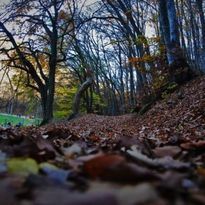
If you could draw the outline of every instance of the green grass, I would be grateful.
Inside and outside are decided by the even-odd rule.
[[[39,125],[41,121],[40,119],[30,119],[22,117],[17,116],[15,115],[11,115],[0,113],[0,125],[4,125],[3,126],[7,124],[9,122],[14,126],[18,124],[18,123],[22,123],[23,126],[34,125]]]

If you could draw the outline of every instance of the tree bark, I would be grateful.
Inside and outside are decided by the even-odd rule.
[[[199,14],[201,26],[201,35],[202,47],[201,58],[201,62],[199,63],[203,64],[202,65],[201,64],[202,68],[205,63],[205,18],[203,10],[203,1],[201,0],[196,0],[196,4],[199,11]],[[204,71],[205,73],[205,68]]]
[[[178,26],[176,14],[175,4],[173,0],[160,0],[159,5],[160,21],[163,33],[163,35],[165,43],[167,50],[167,58],[169,65],[173,64],[177,57],[175,52],[173,52],[174,49],[179,47],[180,46],[179,37]]]
[[[188,80],[192,77],[191,76],[190,69],[185,56],[180,46],[179,34],[178,27],[178,21],[176,13],[175,3],[174,0],[161,0],[159,1],[159,5],[160,23],[163,31],[163,35],[167,52],[167,58],[169,66],[169,81],[173,81],[177,83],[182,83]]]
[[[93,81],[93,77],[92,73],[88,72],[86,73],[88,73],[86,81],[81,85],[76,94],[74,98],[73,104],[72,113],[68,118],[68,120],[70,120],[74,118],[79,114],[80,106],[80,102],[83,95],[88,88],[92,85]]]
[[[203,49],[205,49],[205,18],[203,10],[203,1],[201,0],[196,0],[196,2],[199,12],[200,19],[201,25],[201,29],[202,43]]]

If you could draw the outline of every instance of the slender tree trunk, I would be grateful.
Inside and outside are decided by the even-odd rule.
[[[159,4],[160,20],[163,31],[164,38],[165,42],[165,45],[167,49],[167,57],[169,65],[169,80],[172,81],[179,83],[183,83],[183,82],[188,80],[191,76],[190,69],[185,56],[180,46],[179,34],[178,27],[178,22],[176,12],[175,4],[174,0],[160,0]]]
[[[196,0],[196,2],[199,12],[200,19],[201,25],[201,30],[202,42],[202,46],[204,50],[205,48],[205,18],[203,8],[203,0]]]
[[[175,5],[174,0],[167,0],[167,11],[169,23],[170,31],[170,39],[171,43],[177,44],[178,47],[180,44],[179,39],[178,22],[177,18]]]
[[[188,0],[187,3],[188,3],[188,7],[190,12],[189,11],[190,19],[190,28],[192,36],[192,39],[194,51],[193,54],[194,52],[194,57],[195,63],[198,69],[199,65],[198,50],[198,48],[196,40],[197,39],[196,34],[196,30],[194,20],[194,15],[192,9],[192,4],[191,0]]]
[[[51,54],[49,64],[49,77],[47,83],[46,81],[45,89],[43,92],[43,97],[44,99],[42,100],[43,106],[43,119],[42,124],[46,124],[50,122],[53,118],[53,108],[55,89],[55,79],[57,64],[57,53],[58,35],[57,29],[55,26],[53,29],[53,32],[51,40]]]
[[[181,43],[183,50],[186,50],[186,46],[183,30],[183,22],[182,18],[180,18],[178,23],[180,38],[181,36]],[[182,14],[182,12],[180,12],[180,6],[178,0],[176,2],[176,7],[178,14]],[[181,5],[181,10],[183,10],[183,8]],[[187,52],[186,53],[187,55]]]
[[[92,73],[89,73],[87,76],[87,78],[85,82],[81,85],[74,98],[73,104],[72,113],[68,118],[68,120],[70,120],[74,118],[79,114],[80,106],[80,102],[83,95],[92,84],[93,82],[93,77]]]
[[[172,53],[169,52],[170,49],[168,47],[170,44],[170,33],[169,22],[168,17],[166,4],[166,0],[160,0],[159,3],[159,10],[160,20],[160,24],[162,33],[163,37],[162,35],[164,41],[167,48],[167,58],[168,62],[172,62],[173,60]]]
[[[203,0],[196,0],[197,7],[199,11],[200,20],[201,26],[201,38],[202,46],[201,61],[201,65],[203,65],[204,67],[205,61],[205,18],[203,8]],[[205,68],[202,68],[204,72],[205,72]]]
[[[47,123],[48,123],[49,119],[50,119],[50,115],[47,108],[47,91],[46,89],[42,89],[41,91],[40,89],[41,99],[42,115],[42,120],[41,125],[43,125]]]
[[[179,34],[178,27],[178,23],[176,13],[175,5],[174,0],[160,0],[159,4],[160,20],[162,28],[164,39],[167,50],[167,57],[169,65],[173,64],[177,59],[178,57],[176,52],[174,52],[174,50],[180,47]]]

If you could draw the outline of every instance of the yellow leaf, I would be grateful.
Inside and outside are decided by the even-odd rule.
[[[37,163],[34,159],[28,158],[12,158],[7,161],[8,171],[9,173],[18,174],[26,176],[30,174],[37,174],[39,170],[39,167]]]

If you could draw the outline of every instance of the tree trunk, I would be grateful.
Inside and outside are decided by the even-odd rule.
[[[169,80],[178,83],[182,83],[185,81],[189,80],[190,76],[191,73],[184,54],[180,46],[179,35],[178,26],[178,22],[176,12],[175,4],[174,0],[159,0],[159,5],[160,21],[163,32],[163,35],[167,52],[167,58],[169,66]]]
[[[204,50],[205,48],[205,18],[203,10],[203,1],[201,0],[196,0],[196,2],[199,12],[200,19],[201,25],[201,30],[202,42],[202,46]]]
[[[45,86],[40,91],[41,99],[42,115],[43,121],[42,119],[41,125],[44,125],[52,121],[53,117],[53,106],[54,90],[54,82],[49,88],[49,85]],[[50,91],[51,89],[52,91],[52,92]]]
[[[93,82],[93,78],[92,74],[89,73],[85,82],[81,85],[74,98],[73,104],[72,113],[68,118],[68,120],[70,120],[74,118],[78,115],[80,108],[80,102],[83,95],[86,90],[91,86]]]
[[[176,61],[177,57],[177,53],[173,51],[180,46],[179,38],[178,25],[175,6],[174,0],[160,0],[159,7],[160,17],[160,21],[163,33],[163,35],[165,43],[167,50],[167,58],[169,65],[173,64]]]
[[[47,106],[47,92],[46,90],[42,90],[40,91],[41,95],[41,99],[42,115],[42,120],[41,125],[47,124],[50,120],[51,119]]]
[[[204,70],[203,67],[205,63],[205,18],[203,10],[203,1],[201,0],[196,0],[197,7],[199,11],[200,20],[201,26],[201,37],[202,45],[201,60],[201,66],[204,72],[205,72],[205,68]]]
[[[167,58],[168,62],[172,62],[173,56],[172,58],[172,53],[170,53],[168,47],[170,43],[170,33],[169,22],[168,17],[166,4],[166,0],[160,0],[159,3],[159,8],[160,24],[162,33],[163,41],[164,41],[167,48]]]
[[[51,56],[49,60],[49,70],[48,79],[45,83],[45,88],[46,89],[42,90],[42,96],[41,94],[42,100],[43,116],[43,120],[41,124],[46,124],[52,121],[53,117],[53,108],[55,89],[55,79],[57,64],[57,50],[58,38],[58,34],[56,26],[54,26],[53,31],[53,33],[51,39],[51,43],[50,47],[51,51]]]

